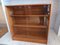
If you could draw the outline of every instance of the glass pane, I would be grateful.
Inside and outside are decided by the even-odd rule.
[[[7,28],[6,20],[5,19],[2,7],[1,2],[0,3],[0,37],[1,37],[8,31]]]

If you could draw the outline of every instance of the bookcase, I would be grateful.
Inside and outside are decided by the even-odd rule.
[[[34,42],[43,43],[47,43],[48,39],[48,35],[50,24],[50,20],[51,8],[51,4],[37,4],[33,5],[35,4],[31,5],[30,4],[28,5],[18,5],[10,6],[6,6],[6,13],[8,18],[8,22],[9,24],[12,37],[13,40],[24,41]]]

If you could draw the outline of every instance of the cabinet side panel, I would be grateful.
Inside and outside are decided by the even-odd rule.
[[[6,15],[8,20],[9,27],[11,32],[13,33],[13,23],[12,19],[10,15],[10,11],[12,11],[7,7],[5,7],[6,11]]]

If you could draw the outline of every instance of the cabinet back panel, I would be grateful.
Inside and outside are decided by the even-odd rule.
[[[48,30],[46,28],[42,29],[44,28],[35,28],[23,27],[14,27],[14,33],[20,35],[18,34],[23,35],[27,35],[34,36],[38,36],[38,38],[41,34],[43,36],[47,36],[47,34]]]
[[[43,18],[45,17],[41,17],[37,16],[39,17],[33,16],[34,17],[30,16],[23,16],[19,17],[15,17],[13,18],[14,22],[14,24],[21,24],[34,25],[46,25],[47,27],[48,23],[48,19],[47,21],[48,18],[47,17]]]
[[[25,6],[16,6],[8,7],[12,9],[12,15],[44,15],[48,14],[48,10],[50,10],[48,6],[49,5],[29,5]]]

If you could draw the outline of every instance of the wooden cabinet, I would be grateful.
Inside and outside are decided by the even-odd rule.
[[[51,5],[52,4],[45,4],[39,5],[41,4],[37,5],[20,5],[10,6],[6,6],[7,15],[8,17],[8,21],[9,23],[12,36],[13,39],[16,40],[28,41],[35,42],[43,43],[47,43],[48,39],[48,34],[49,28],[50,24],[49,26],[50,19]]]

